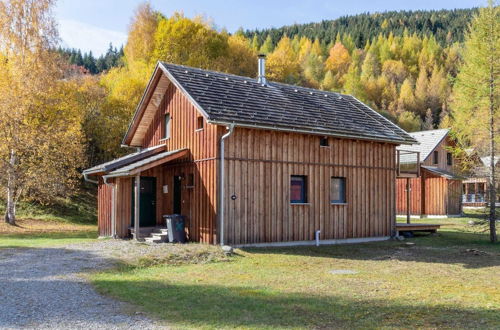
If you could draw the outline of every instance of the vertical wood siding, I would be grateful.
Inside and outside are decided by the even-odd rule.
[[[112,193],[112,188],[108,185],[104,184],[102,178],[99,178],[98,185],[98,228],[99,236],[111,236],[112,232],[111,223],[111,209],[112,205],[111,201]]]
[[[209,125],[205,120],[203,130],[196,130],[197,117],[201,115],[188,99],[178,90],[171,83],[145,136],[143,147],[166,144],[166,150],[174,150],[187,148],[191,151],[186,158],[174,163],[168,163],[142,172],[140,176],[149,177],[156,177],[157,198],[156,203],[156,225],[164,225],[163,214],[173,214],[173,175],[183,175],[182,186],[182,215],[186,216],[189,237],[191,241],[210,243],[216,243],[217,175],[217,145],[218,139],[223,133],[223,128],[215,125]],[[117,234],[121,237],[127,236],[130,223],[132,206],[131,201],[132,178],[120,178],[117,182]],[[170,139],[163,139],[165,113],[169,113],[171,118]],[[187,182],[189,174],[194,174],[194,187],[188,187]],[[163,185],[168,185],[168,193],[163,193]]]
[[[411,185],[411,202],[410,209],[412,215],[455,215],[461,213],[461,194],[462,186],[460,180],[452,180],[431,174],[423,169],[421,178],[414,178],[410,179]],[[396,196],[397,210],[397,214],[406,214],[406,179],[401,178],[397,180],[397,192]]]
[[[410,178],[410,214],[415,215],[421,215],[424,201],[422,199],[422,190],[425,183],[423,182],[421,177],[419,178]],[[407,214],[407,190],[406,192],[407,178],[398,178],[396,185],[397,186],[396,193],[396,201],[397,207],[396,211],[398,215],[403,215]]]
[[[236,128],[232,136],[227,140],[226,159],[225,211],[226,216],[225,227],[227,244],[242,244],[268,242],[281,242],[303,240],[313,240],[315,231],[321,229],[321,239],[335,239],[386,236],[390,235],[395,214],[395,145],[388,144],[329,138],[329,147],[319,147],[320,137],[316,136]],[[290,175],[307,175],[308,205],[290,205]],[[343,205],[330,204],[330,177],[346,177],[347,203]]]

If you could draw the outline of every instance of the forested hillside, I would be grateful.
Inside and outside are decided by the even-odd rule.
[[[81,50],[77,49],[63,48],[58,48],[58,53],[63,56],[64,60],[65,58],[69,64],[83,67],[88,73],[93,74],[97,74],[105,71],[122,64],[121,59],[124,54],[122,46],[119,50],[111,44],[110,44],[108,49],[106,53],[96,58],[92,53],[92,51],[86,52],[82,54]]]
[[[402,36],[405,32],[422,37],[432,34],[441,45],[456,42],[462,42],[468,25],[473,15],[478,9],[453,9],[455,10],[423,11],[393,11],[381,13],[367,13],[343,17],[333,20],[324,20],[318,23],[297,24],[276,28],[257,30],[246,30],[245,37],[252,39],[255,35],[257,42],[262,44],[269,35],[273,45],[276,45],[283,36],[293,37],[297,36],[312,39],[318,38],[325,46],[333,42],[337,34],[349,34],[357,47],[363,47],[367,41],[372,39],[380,34]]]

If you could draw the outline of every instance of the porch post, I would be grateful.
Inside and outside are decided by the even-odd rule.
[[[139,173],[135,176],[134,195],[135,195],[134,202],[134,236],[135,240],[139,240],[140,232],[139,223],[140,223],[139,219],[140,215],[140,173]]]
[[[406,188],[407,198],[406,202],[407,212],[407,224],[409,224],[411,223],[410,218],[411,213],[410,208],[410,200],[411,196],[410,191],[411,190],[410,185],[410,178],[406,178]]]
[[[115,180],[115,181],[111,186],[112,195],[111,204],[111,222],[112,226],[111,231],[111,236],[112,238],[116,238],[116,198],[117,192],[116,194],[117,186],[117,180]]]

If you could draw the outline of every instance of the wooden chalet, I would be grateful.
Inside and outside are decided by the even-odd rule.
[[[401,144],[409,144],[417,142],[404,131],[352,96],[265,81],[264,58],[260,58],[258,79],[163,63],[158,63],[123,140],[125,146],[137,148],[136,153],[84,170],[84,176],[98,183],[98,226],[100,236],[127,237],[135,233],[135,228],[150,228],[164,225],[163,215],[178,214],[185,216],[189,241],[240,246],[283,244],[314,244],[316,237],[325,243],[350,242],[386,239],[395,233],[396,197],[396,147]]]
[[[398,151],[402,169],[406,166],[419,166],[420,176],[415,178],[405,178],[401,177],[397,179],[397,197],[396,206],[398,215],[406,215],[409,204],[410,214],[416,216],[460,216],[462,211],[461,199],[462,191],[462,178],[457,174],[454,157],[447,147],[453,146],[454,142],[449,136],[448,128],[410,133],[408,134],[420,143],[407,146],[399,146]],[[411,152],[419,152],[419,159],[415,158]],[[411,154],[404,154],[407,150]],[[409,187],[410,193],[406,194]]]
[[[489,179],[489,170],[491,165],[490,163],[491,159],[488,155],[484,157],[474,157],[476,160],[476,165],[472,170],[472,171],[463,182],[463,190],[462,203],[464,207],[484,207],[488,205],[489,201],[488,187]],[[496,173],[500,173],[500,157],[495,157],[494,164]],[[496,203],[500,203],[500,183],[497,182],[497,198]]]

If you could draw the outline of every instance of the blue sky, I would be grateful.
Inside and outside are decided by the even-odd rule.
[[[202,15],[210,19],[220,28],[225,28],[232,33],[240,27],[247,29],[274,27],[296,23],[304,23],[336,18],[340,16],[360,13],[392,10],[469,8],[485,4],[487,0],[415,0],[411,1],[397,0],[329,0],[287,0],[204,0],[151,0],[153,7],[168,16],[177,11],[181,11],[188,17]],[[141,0],[59,0],[54,11],[59,23],[59,28],[63,46],[79,48],[85,51],[92,50],[95,55],[99,55],[106,50],[110,42],[118,46],[125,43],[127,28],[134,11]]]

